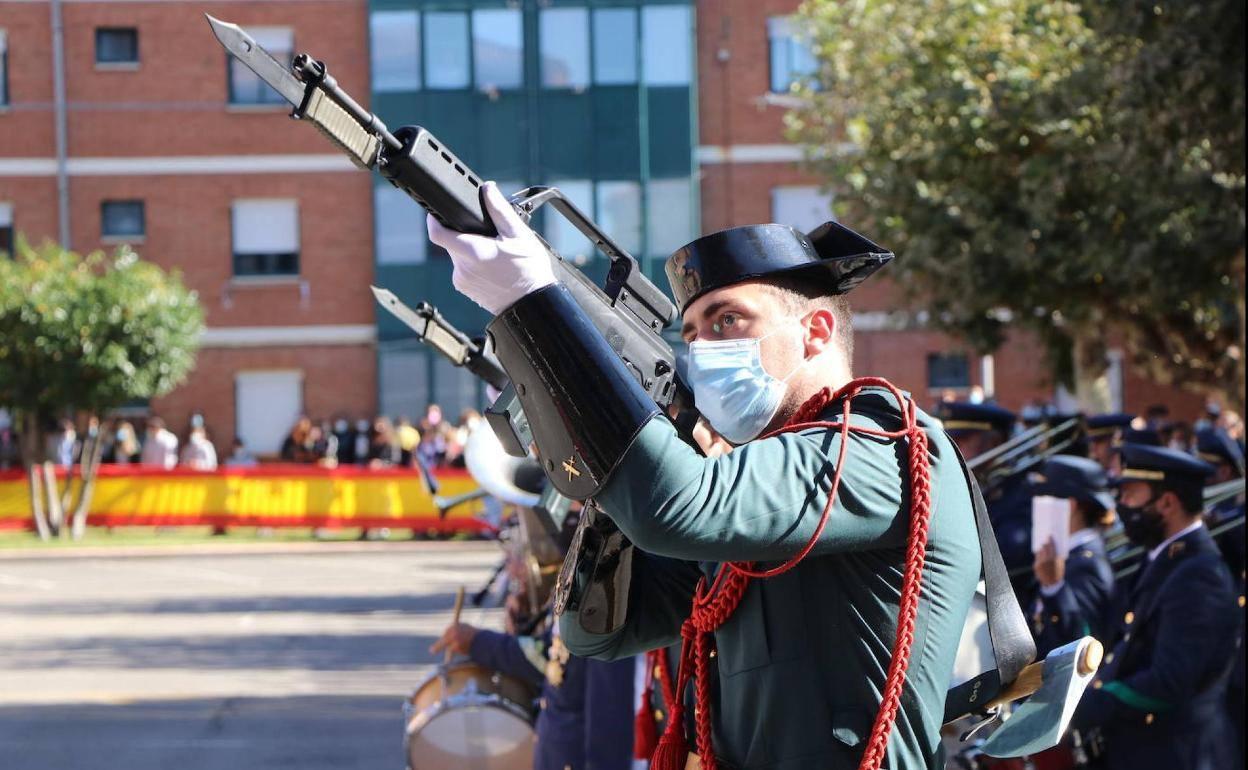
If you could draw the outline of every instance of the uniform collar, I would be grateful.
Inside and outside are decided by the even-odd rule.
[[[1165,540],[1155,548],[1149,551],[1149,563],[1153,562],[1170,544],[1202,528],[1204,525],[1202,520],[1198,518],[1197,520],[1179,532],[1173,535]]]
[[[1094,528],[1085,528],[1076,531],[1070,535],[1068,542],[1068,553],[1072,552],[1076,549],[1101,539],[1099,533]]]

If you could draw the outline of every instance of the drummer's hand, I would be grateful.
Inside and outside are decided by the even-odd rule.
[[[427,227],[430,240],[448,251],[453,264],[452,283],[457,290],[496,316],[525,295],[556,283],[551,255],[540,239],[522,219],[492,181],[483,186],[483,207],[498,232],[497,237],[464,234],[441,225],[431,214],[427,218]]]
[[[449,649],[453,654],[468,655],[472,641],[478,631],[474,626],[463,623],[453,623],[446,628],[441,637],[429,649],[430,653],[435,655]]]
[[[1065,559],[1057,555],[1055,542],[1050,538],[1035,554],[1035,559],[1033,567],[1036,578],[1041,585],[1046,587],[1056,585],[1064,580]]]

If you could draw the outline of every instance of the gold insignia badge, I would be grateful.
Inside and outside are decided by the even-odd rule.
[[[1169,558],[1173,559],[1177,555],[1181,553],[1185,550],[1185,542],[1179,541],[1171,544],[1168,549],[1167,554]]]
[[[564,471],[568,473],[568,481],[571,482],[574,476],[578,478],[581,474],[580,471],[576,469],[575,465],[576,461],[575,455],[571,455],[568,459],[562,462],[562,467]]]

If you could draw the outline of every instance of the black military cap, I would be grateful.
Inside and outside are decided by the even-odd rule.
[[[1169,486],[1196,483],[1203,485],[1206,478],[1214,473],[1214,466],[1185,452],[1164,447],[1125,443],[1118,449],[1121,460],[1121,469],[1117,480],[1121,482],[1134,481],[1145,481]]]
[[[1212,464],[1227,463],[1243,476],[1245,459],[1239,444],[1229,437],[1224,430],[1217,428],[1206,428],[1197,432],[1196,441],[1196,451],[1199,458]]]
[[[1113,413],[1090,416],[1086,420],[1087,434],[1090,440],[1111,440],[1118,431],[1127,429],[1134,419],[1133,415],[1122,413]]]
[[[1076,499],[1094,504],[1104,510],[1112,510],[1115,506],[1115,501],[1109,490],[1108,478],[1103,468],[1095,461],[1073,455],[1055,455],[1047,460],[1040,472],[1031,476],[1034,494]]]
[[[994,404],[962,402],[942,402],[938,408],[936,416],[940,419],[945,430],[951,435],[965,434],[980,431],[998,431],[1007,436],[1011,433],[1016,419],[1015,414],[1009,410]]]
[[[825,286],[829,295],[846,293],[894,258],[893,253],[837,222],[827,222],[807,235],[787,225],[775,224],[752,225],[732,228],[706,235],[685,245],[667,259],[665,269],[680,313],[705,292],[751,279],[781,274],[807,277],[815,284]]]
[[[1122,439],[1124,444],[1132,444],[1155,447],[1162,447],[1162,442],[1159,434],[1156,430],[1149,428],[1136,428],[1129,426],[1124,429]]]

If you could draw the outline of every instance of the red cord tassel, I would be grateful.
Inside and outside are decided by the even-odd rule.
[[[683,707],[676,707],[669,712],[666,728],[651,759],[650,770],[684,770],[688,757],[688,747],[684,734],[683,719]]]
[[[644,760],[650,758],[657,749],[658,739],[656,719],[652,702],[654,690],[654,672],[657,665],[655,651],[649,651],[645,657],[646,673],[644,686],[634,723],[633,759]]]

